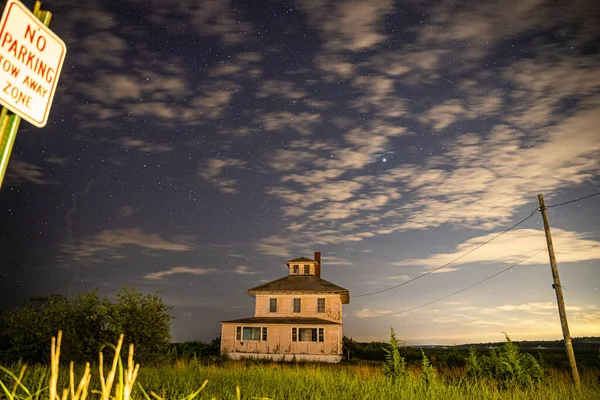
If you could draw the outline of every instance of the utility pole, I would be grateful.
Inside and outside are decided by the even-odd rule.
[[[569,331],[565,305],[554,251],[549,223],[546,212],[546,208],[544,202],[543,195],[539,193],[538,198],[543,221],[549,256],[553,279],[553,283],[552,287],[555,289],[557,300],[559,313],[566,351],[569,361],[571,371],[572,379],[578,391],[580,388],[580,379],[574,354],[572,342]]]

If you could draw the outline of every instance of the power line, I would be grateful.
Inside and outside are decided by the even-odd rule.
[[[571,200],[561,203],[553,205],[548,205],[544,207],[548,208],[552,208],[561,206],[576,202],[590,198],[596,196],[600,195],[600,192],[598,192],[593,194],[579,198]]]
[[[405,285],[430,274],[441,269],[450,265],[466,256],[471,253],[487,244],[506,233],[520,225],[532,217],[539,208],[536,208],[529,216],[501,232],[485,242],[464,253],[458,257],[447,263],[441,266],[401,283],[397,285],[376,291],[362,294],[351,297],[356,298],[364,297],[381,293],[395,289]]]
[[[373,316],[367,317],[363,318],[375,318],[396,315],[404,313],[424,307],[438,302],[446,299],[470,289],[491,279],[503,273],[524,262],[542,252],[548,249],[544,248],[539,250],[533,254],[518,262],[509,266],[490,276],[484,279],[462,289],[445,296],[429,302],[410,308],[396,312]],[[346,317],[349,318],[354,318],[352,317]]]

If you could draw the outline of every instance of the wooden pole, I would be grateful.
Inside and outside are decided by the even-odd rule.
[[[543,195],[539,193],[538,197],[540,208],[543,220],[545,233],[553,279],[553,283],[552,287],[555,289],[557,300],[560,319],[565,345],[571,371],[572,379],[577,389],[580,390],[580,379],[574,354],[572,342],[569,331],[565,305],[554,251],[549,223],[546,212],[546,208],[544,202]]]

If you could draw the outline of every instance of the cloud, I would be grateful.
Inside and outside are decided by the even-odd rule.
[[[206,37],[217,37],[222,45],[230,46],[248,43],[253,35],[253,28],[251,22],[243,21],[243,17],[232,5],[229,0],[171,0],[166,2],[162,0],[151,0],[153,12],[151,16],[151,21],[164,27],[174,33],[180,33],[190,26],[194,28],[199,35]]]
[[[446,224],[452,224],[482,229],[491,229],[508,223],[515,210],[528,203],[533,205],[537,192],[551,193],[563,188],[584,183],[599,173],[600,163],[595,155],[600,149],[600,145],[594,128],[600,123],[600,114],[585,108],[555,126],[546,128],[544,138],[540,137],[534,146],[523,146],[524,133],[508,126],[498,126],[485,140],[475,135],[459,135],[453,146],[444,155],[443,160],[433,158],[430,166],[404,165],[387,171],[380,180],[387,185],[403,185],[409,202],[400,207],[398,214],[389,216],[404,219],[394,229],[398,230],[415,229],[425,229]],[[545,173],[551,170],[552,174]]]
[[[119,208],[117,215],[118,217],[122,217],[125,218],[130,216],[134,214],[136,212],[135,211],[132,207],[128,206],[123,206]]]
[[[238,182],[234,179],[223,178],[221,175],[226,172],[231,168],[245,168],[246,164],[245,162],[239,159],[227,158],[212,158],[207,161],[205,166],[201,168],[198,174],[210,183],[215,185],[224,193],[237,193],[237,189],[233,186]]]
[[[113,229],[104,230],[99,233],[75,243],[64,243],[60,246],[62,255],[71,261],[84,261],[92,259],[95,257],[108,257],[121,254],[125,246],[134,246],[142,249],[146,249],[164,251],[185,252],[191,250],[192,246],[183,242],[175,242],[164,239],[158,234],[151,234],[137,228],[129,229]]]
[[[388,0],[353,1],[334,2],[307,0],[303,2],[303,9],[308,13],[309,19],[314,26],[321,31],[321,35],[325,42],[325,48],[329,51],[358,51],[371,48],[386,40],[386,36],[378,30],[385,15],[394,11],[393,2]]]
[[[296,132],[302,135],[312,135],[315,123],[321,122],[321,115],[317,113],[299,112],[301,113],[281,112],[269,112],[258,116],[256,122],[261,123],[265,131],[279,131]]]
[[[143,278],[150,280],[161,280],[163,277],[177,274],[198,275],[204,275],[212,273],[215,271],[214,269],[196,268],[187,267],[183,266],[177,266],[171,268],[167,270],[146,274]]]
[[[298,100],[303,98],[307,96],[307,93],[304,91],[296,89],[294,83],[285,81],[273,80],[263,80],[258,92],[255,94],[259,98],[279,97],[291,100]]]
[[[543,249],[546,245],[544,229],[516,229],[503,235],[452,264],[461,265],[469,263],[498,263],[511,264],[521,261],[539,249]],[[584,234],[553,228],[552,235],[558,264],[600,259],[600,241],[586,239]],[[438,267],[447,263],[468,251],[496,236],[498,232],[489,234],[471,239],[457,246],[455,253],[437,254],[421,259],[411,259],[399,261],[393,264],[399,266],[418,265],[430,268]],[[543,265],[549,263],[547,252],[543,252],[525,261],[520,265]]]
[[[12,186],[19,186],[26,184],[46,185],[50,183],[45,178],[42,168],[34,164],[19,160],[13,159],[8,164],[6,172],[6,184]]]
[[[323,259],[322,263],[325,265],[352,265],[354,264],[350,261],[344,258],[335,256],[324,256]]]
[[[166,152],[173,151],[173,148],[165,144],[158,143],[154,143],[140,139],[127,136],[121,137],[114,141],[122,147],[128,149],[133,149],[138,150],[142,152],[149,153],[162,153]]]
[[[377,317],[389,314],[394,312],[393,310],[385,309],[373,309],[366,307],[362,307],[362,308],[354,312],[354,316],[358,317],[359,318],[370,318]]]
[[[235,267],[234,273],[242,275],[254,275],[258,273],[254,271],[252,271],[246,266],[242,265]]]
[[[358,310],[353,313],[356,318],[373,318],[385,316],[385,315],[396,312],[395,310],[383,309],[374,309],[367,307],[363,306],[362,308]],[[403,313],[391,315],[390,314],[389,318],[401,318],[406,316],[411,312],[407,312]]]

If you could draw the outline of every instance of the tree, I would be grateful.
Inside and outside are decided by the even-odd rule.
[[[133,343],[135,347],[136,359],[143,363],[160,362],[168,353],[171,341],[170,324],[171,317],[168,312],[172,307],[165,305],[160,297],[156,293],[152,295],[140,293],[133,285],[130,289],[124,285],[121,292],[116,294],[117,302],[113,304],[107,317],[109,336],[110,334],[112,343],[116,341],[122,332],[125,337],[124,346]]]
[[[8,340],[7,358],[14,360],[22,359],[32,362],[47,362],[50,357],[49,343],[51,338],[60,328],[65,333],[65,337],[69,337],[62,348],[65,355],[73,357],[73,353],[70,345],[73,340],[73,326],[70,320],[70,304],[64,296],[57,295],[33,297],[21,307],[5,315],[4,332]]]
[[[123,287],[123,293],[117,293],[117,303],[111,303],[105,298],[100,298],[95,291],[77,295],[68,298],[58,295],[31,298],[22,306],[3,315],[0,330],[2,357],[9,361],[23,360],[32,363],[47,363],[50,357],[50,340],[59,330],[63,330],[63,342],[61,348],[61,360],[81,362],[97,360],[98,352],[103,345],[117,342],[120,334],[124,332],[126,344],[134,343],[136,350],[136,359],[142,362],[154,361],[158,360],[167,354],[170,343],[169,309],[158,295],[143,295],[134,288]]]

